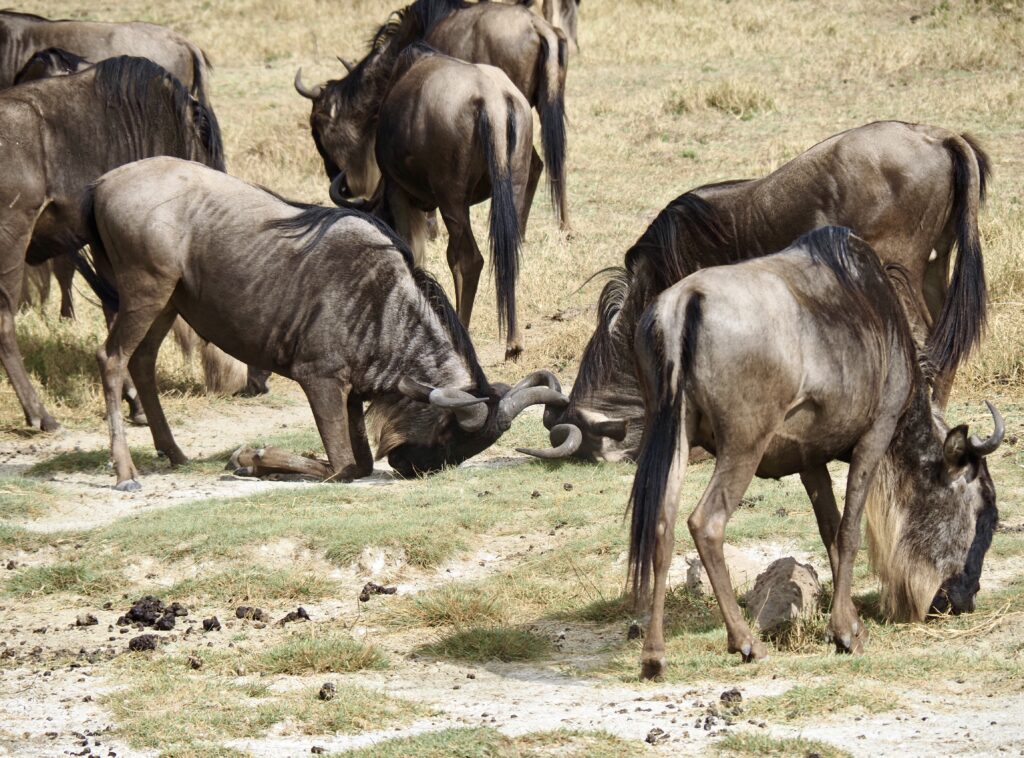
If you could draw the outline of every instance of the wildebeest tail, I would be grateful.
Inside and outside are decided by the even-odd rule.
[[[477,120],[478,136],[485,155],[491,182],[492,194],[489,221],[491,258],[495,279],[499,329],[513,334],[516,327],[515,289],[518,273],[521,239],[511,175],[511,159],[518,137],[514,110],[510,103],[506,109],[506,129],[496,129],[488,113],[487,104],[482,104]]]
[[[102,277],[82,248],[70,255],[75,268],[100,300],[103,305],[112,311],[117,311],[119,307],[119,299],[116,286]],[[106,256],[95,216],[95,198],[96,182],[86,187],[81,204],[81,215],[84,220],[93,259]]]
[[[539,83],[538,106],[541,125],[541,138],[548,181],[555,216],[563,229],[568,227],[568,215],[566,181],[566,160],[567,144],[564,96],[568,57],[568,44],[564,33],[554,28],[552,33],[542,33],[538,78]]]
[[[685,383],[692,369],[696,340],[702,320],[701,297],[695,294],[686,302],[678,354],[665,340],[674,338],[666,332],[655,314],[655,306],[649,307],[642,316],[636,331],[634,350],[646,408],[646,423],[629,503],[632,512],[628,564],[633,593],[637,602],[648,594],[653,566],[658,525],[669,491],[670,477],[682,477],[683,469],[674,465],[678,459],[684,467],[688,452],[688,443],[685,437],[684,411]],[[673,384],[676,360],[681,364],[677,379]]]
[[[973,139],[952,137],[944,143],[952,161],[953,195],[951,218],[955,231],[957,253],[947,296],[931,334],[928,352],[933,363],[940,372],[954,371],[980,341],[986,323],[987,293],[978,222],[979,209],[983,201],[989,170],[989,158]]]

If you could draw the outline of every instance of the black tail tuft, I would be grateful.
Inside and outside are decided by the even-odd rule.
[[[682,362],[679,385],[672,386],[674,363],[666,358],[661,334],[652,307],[645,311],[638,326],[636,350],[638,368],[644,393],[647,419],[629,504],[632,510],[628,564],[633,596],[638,600],[648,595],[653,567],[657,529],[673,463],[677,455],[683,421],[684,381],[691,371],[702,317],[700,295],[693,295],[686,305],[681,352]]]
[[[989,166],[988,157],[974,143],[952,138],[946,141],[945,146],[951,157],[953,169],[953,201],[951,215],[955,227],[957,254],[946,299],[933,329],[929,344],[929,352],[932,362],[941,373],[954,371],[980,341],[985,327],[987,307],[987,292],[977,215],[982,199]]]
[[[564,37],[559,36],[558,51],[552,51],[547,38],[541,37],[542,52],[538,66],[538,78],[540,83],[538,107],[541,125],[541,139],[551,198],[556,219],[561,223],[565,221],[563,213],[567,203],[566,192],[566,160],[567,144],[564,96],[564,82],[566,53],[563,49],[567,44]],[[558,76],[551,77],[549,62],[551,55],[558,56]]]
[[[489,220],[490,234],[491,263],[494,268],[499,327],[504,332],[513,333],[516,327],[516,313],[515,290],[518,274],[521,243],[518,214],[516,208],[510,166],[512,153],[518,140],[514,111],[509,107],[506,130],[507,149],[501,164],[495,146],[493,128],[484,105],[480,110],[478,117],[478,135],[486,157],[491,182],[492,194]]]
[[[76,269],[82,276],[104,306],[115,313],[119,307],[119,296],[115,286],[101,277],[83,249],[81,249],[69,255]],[[92,183],[85,189],[80,208],[81,216],[84,221],[89,243],[94,258],[100,255],[104,255],[102,239],[99,232],[95,216],[95,196],[96,184]]]

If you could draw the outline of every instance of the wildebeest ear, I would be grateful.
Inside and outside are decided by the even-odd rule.
[[[624,420],[615,420],[613,419],[596,422],[590,425],[590,428],[594,433],[604,437],[608,437],[615,441],[620,442],[625,438],[626,434],[627,422]]]
[[[959,425],[948,432],[943,447],[944,456],[947,467],[951,472],[959,469],[966,465],[967,461],[968,441],[968,429],[966,425]]]

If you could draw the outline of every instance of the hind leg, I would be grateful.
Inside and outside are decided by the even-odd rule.
[[[73,279],[75,272],[74,264],[69,255],[62,255],[52,260],[53,272],[59,286],[61,299],[60,312],[60,319],[76,320],[76,316],[73,301]]]
[[[44,407],[29,379],[16,338],[15,325],[15,314],[19,305],[25,262],[25,254],[36,217],[25,217],[18,219],[5,219],[6,226],[0,225],[0,242],[6,243],[4,258],[0,263],[0,361],[7,373],[24,413],[27,425],[47,432],[59,429],[59,425]]]
[[[164,313],[176,283],[137,276],[135,295],[138,302],[131,302],[135,298],[122,296],[121,308],[114,320],[106,340],[97,351],[97,360],[103,382],[112,453],[117,480],[115,488],[124,491],[138,490],[140,486],[136,478],[137,472],[130,455],[120,411],[121,392],[125,386],[128,361],[147,336],[154,324]]]
[[[161,345],[177,315],[177,311],[170,306],[160,313],[128,361],[128,369],[138,389],[138,396],[149,422],[155,448],[166,455],[172,465],[181,465],[187,462],[187,458],[176,444],[160,403],[156,383],[156,359]]]
[[[130,376],[126,373],[123,379],[122,398],[129,406],[129,419],[133,424],[144,426],[149,423],[139,399],[138,392],[134,385]],[[105,306],[103,310],[108,329],[108,334],[118,314]],[[111,277],[106,281],[112,281]]]
[[[449,240],[447,250],[447,260],[454,279],[456,299],[456,309],[460,320],[464,327],[469,328],[472,311],[481,271],[483,267],[483,259],[472,232],[468,204],[459,205],[441,205],[439,209],[449,234]]]
[[[525,189],[525,195],[520,213],[520,228],[521,238],[525,240],[526,235],[527,223],[541,175],[543,171],[544,165],[542,160],[535,149],[531,147],[531,152],[529,174]]]
[[[949,251],[944,255],[940,255],[925,268],[923,291],[924,300],[928,310],[932,328],[938,321],[939,315],[948,295],[948,285]],[[953,368],[945,372],[937,373],[932,382],[933,401],[940,410],[945,411],[957,370]]]
[[[719,603],[728,632],[728,652],[740,652],[744,661],[756,660],[767,656],[767,648],[752,632],[738,605],[724,558],[724,533],[726,524],[751,482],[762,457],[763,449],[747,450],[737,454],[726,446],[719,453],[711,480],[697,507],[689,517],[688,526]]]
[[[828,553],[834,586],[838,576],[839,567],[838,536],[841,517],[835,499],[831,477],[826,466],[820,466],[800,473],[803,485],[812,503],[821,538]]]

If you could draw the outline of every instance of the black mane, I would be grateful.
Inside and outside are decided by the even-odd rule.
[[[163,121],[168,105],[174,117],[177,135],[186,145],[194,142],[197,137],[205,152],[204,163],[215,169],[224,170],[223,148],[219,126],[213,111],[192,97],[188,89],[174,76],[148,59],[128,56],[121,56],[101,61],[94,66],[95,78],[95,91],[101,100],[109,109],[130,112],[139,123],[132,122],[127,128],[151,130]],[[131,139],[131,135],[124,134],[125,140]]]
[[[716,210],[705,200],[692,191],[678,197],[662,210],[625,255],[625,266],[606,269],[610,277],[599,298],[597,327],[583,354],[572,396],[572,403],[587,396],[593,387],[600,385],[614,368],[613,322],[620,313],[628,297],[639,287],[643,287],[642,300],[638,305],[637,317],[651,299],[686,276],[704,267],[735,262],[741,258]],[[632,334],[623,337],[632,340]]]

